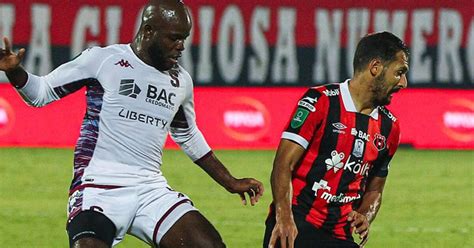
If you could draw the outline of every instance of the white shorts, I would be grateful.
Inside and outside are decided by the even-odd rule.
[[[159,244],[160,240],[164,235],[179,218],[189,211],[197,211],[188,197],[181,193],[173,190],[169,187],[163,187],[162,184],[146,184],[142,185],[129,187],[122,187],[95,185],[89,185],[73,192],[69,198],[68,213],[68,222],[72,220],[81,211],[93,209],[102,213],[110,219],[115,225],[117,230],[113,244],[114,246],[120,242],[124,237],[126,233],[133,235],[147,243],[153,247]]]

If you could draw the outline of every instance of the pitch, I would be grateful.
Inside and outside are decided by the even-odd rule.
[[[395,156],[387,182],[381,210],[371,228],[370,240],[366,247],[474,247],[474,241],[472,237],[474,222],[474,151],[423,151],[401,148]],[[0,155],[0,244],[4,247],[67,247],[67,236],[65,229],[66,206],[72,170],[72,149],[36,149],[1,148]],[[265,220],[271,198],[269,180],[274,151],[216,151],[217,155],[237,177],[251,176],[264,181],[266,192],[256,207],[242,207],[238,196],[229,194],[195,165],[179,150],[167,150],[164,154],[163,171],[169,182],[174,188],[189,195],[195,204],[220,232],[229,248],[256,248],[261,246]],[[118,248],[137,247],[148,247],[131,236],[127,236]]]

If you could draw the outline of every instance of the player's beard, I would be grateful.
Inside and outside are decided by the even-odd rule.
[[[377,106],[382,106],[390,104],[391,101],[390,96],[392,92],[391,90],[388,90],[386,81],[385,76],[386,72],[384,69],[380,76],[379,74],[375,79],[374,86],[372,90],[374,97],[374,105]]]

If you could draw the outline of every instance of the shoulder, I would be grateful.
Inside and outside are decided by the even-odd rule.
[[[298,107],[302,107],[307,109],[312,112],[321,112],[321,106],[327,106],[329,101],[329,97],[339,96],[338,84],[332,84],[330,85],[324,85],[312,87],[308,88],[304,94],[300,98],[298,102]]]
[[[393,122],[393,123],[398,125],[398,120],[396,116],[384,106],[379,106],[378,109],[379,109],[379,113],[383,116],[387,118]]]
[[[325,85],[315,86],[308,89],[305,94],[304,97],[306,97],[310,96],[316,98],[318,99],[316,100],[327,100],[332,97],[337,97],[340,95],[339,84],[327,84]]]
[[[185,68],[180,65],[179,64],[177,69],[176,69],[180,75],[181,75],[187,79],[192,80],[191,76],[190,75]]]
[[[79,56],[84,57],[90,57],[94,59],[95,60],[103,60],[113,55],[125,53],[127,50],[127,45],[123,44],[113,44],[115,45],[110,45],[105,47],[101,47],[97,46],[90,47],[83,51]]]
[[[190,86],[191,87],[193,86],[193,82],[192,78],[188,72],[180,65],[178,65],[178,68],[176,70],[178,74],[178,76],[182,78],[183,79],[186,86]]]
[[[381,115],[381,117],[387,120],[389,120],[392,125],[392,129],[391,127],[392,132],[400,134],[400,123],[397,117],[390,111],[384,106],[380,106],[378,107],[379,111],[379,115]]]
[[[339,89],[339,84],[337,83],[333,83],[335,84],[327,84],[314,87],[310,88],[313,90],[318,92],[321,96],[322,97],[338,97],[341,93],[341,91]]]

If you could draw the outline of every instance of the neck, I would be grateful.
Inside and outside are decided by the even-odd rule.
[[[368,81],[371,79],[367,79],[362,76],[354,76],[354,78],[349,81],[349,91],[354,102],[357,112],[369,115],[377,107],[373,103],[373,95],[372,90],[370,87],[371,83]]]
[[[132,50],[137,57],[145,63],[153,67],[153,65],[150,58],[149,57],[147,51],[146,53],[146,49],[142,44],[142,37],[139,35],[137,35],[131,45]]]

